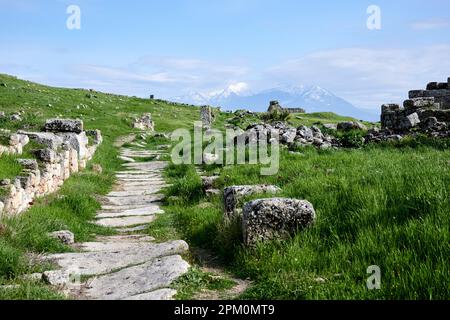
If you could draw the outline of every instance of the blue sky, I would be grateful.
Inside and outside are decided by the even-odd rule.
[[[182,95],[190,91],[213,92],[230,86],[242,91],[255,91],[280,85],[319,85],[350,101],[357,106],[377,110],[383,102],[398,102],[405,98],[409,89],[422,88],[428,81],[445,81],[450,74],[450,0],[349,1],[247,0],[174,0],[170,1],[142,0],[117,1],[105,0],[0,0],[0,72],[51,85],[90,88],[131,95],[169,97]],[[368,15],[366,11],[369,5],[378,5],[381,10],[382,30],[369,30],[366,26]],[[67,7],[74,4],[81,8],[81,30],[67,30]]]

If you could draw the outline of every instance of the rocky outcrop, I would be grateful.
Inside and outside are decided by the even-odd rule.
[[[224,189],[224,199],[225,217],[231,219],[234,217],[239,216],[241,211],[243,211],[239,207],[239,200],[247,196],[258,194],[266,193],[275,194],[281,191],[279,187],[271,185],[242,185],[240,186],[231,186]]]
[[[243,214],[243,225],[244,243],[249,246],[253,246],[259,242],[277,239],[282,239],[288,237],[309,226],[315,221],[316,216],[314,208],[310,202],[302,200],[279,198],[262,199],[249,202],[244,205]]]
[[[142,116],[143,117],[137,118],[135,119],[133,123],[133,128],[141,130],[150,131],[154,131],[154,123],[152,120],[151,114],[149,113],[147,113]]]
[[[258,139],[263,140],[267,139],[268,143],[272,142],[272,138],[274,137],[274,132],[278,132],[279,142],[284,145],[292,147],[315,146],[321,149],[327,149],[340,146],[337,140],[331,136],[324,134],[317,126],[307,127],[302,125],[297,128],[290,127],[282,122],[276,122],[271,125],[269,124],[257,124],[249,126],[244,134],[240,139],[245,139],[246,143],[257,141]]]
[[[0,215],[14,215],[23,212],[33,203],[34,199],[57,191],[65,181],[73,174],[86,167],[87,162],[91,159],[102,140],[101,134],[98,130],[90,132],[89,135],[93,135],[93,144],[89,144],[88,136],[85,131],[78,132],[83,126],[82,122],[69,120],[47,121],[45,128],[54,132],[29,132],[21,131],[17,134],[12,135],[10,139],[10,146],[1,148],[8,153],[21,154],[24,147],[31,139],[44,147],[34,151],[36,159],[32,160],[28,159],[18,160],[23,167],[22,175],[0,186],[6,195],[0,201]],[[64,132],[56,132],[60,128]],[[74,130],[77,132],[71,132],[67,130]]]

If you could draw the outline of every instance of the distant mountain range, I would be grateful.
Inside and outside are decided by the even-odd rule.
[[[380,117],[376,114],[356,107],[349,102],[318,86],[307,86],[303,85],[298,87],[278,87],[254,93],[243,93],[231,87],[211,94],[204,94],[197,92],[192,92],[186,95],[170,99],[177,102],[181,102],[196,105],[206,105],[219,106],[227,110],[247,109],[248,110],[261,112],[266,111],[271,100],[278,100],[283,107],[300,108],[305,109],[308,113],[317,112],[332,112],[344,116],[350,116],[358,119],[372,121],[378,121]]]

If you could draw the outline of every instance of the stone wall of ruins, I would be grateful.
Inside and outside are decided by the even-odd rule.
[[[85,168],[88,162],[95,153],[97,148],[102,142],[100,130],[84,131],[82,122],[78,120],[64,120],[57,119],[47,121],[44,132],[30,132],[20,131],[10,137],[10,146],[0,146],[0,155],[4,153],[20,155],[31,139],[44,147],[34,151],[36,159],[19,159],[18,161],[24,169],[21,175],[11,180],[7,179],[0,181],[0,186],[3,190],[4,196],[0,198],[0,217],[19,214],[27,209],[32,204],[34,199],[50,194],[58,190],[71,175]],[[92,137],[90,144],[88,136]]]
[[[441,83],[433,82],[428,84],[426,90],[413,90],[409,92],[409,99],[404,101],[403,106],[396,104],[386,104],[382,106],[381,122],[384,129],[388,129],[396,131],[405,131],[421,125],[425,125],[441,123],[450,123],[450,77],[446,83]]]

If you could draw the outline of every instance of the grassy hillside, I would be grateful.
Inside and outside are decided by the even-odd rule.
[[[0,128],[14,131],[19,129],[39,131],[46,119],[59,116],[65,118],[78,118],[83,120],[86,129],[100,129],[105,139],[90,163],[87,170],[72,176],[58,193],[38,200],[32,208],[20,216],[0,220],[0,285],[21,285],[16,288],[6,290],[0,289],[0,299],[53,299],[62,297],[40,284],[22,280],[21,275],[42,270],[47,266],[29,264],[29,253],[61,252],[71,250],[47,236],[48,232],[66,229],[73,231],[78,242],[93,239],[93,234],[110,234],[111,230],[95,226],[89,223],[99,206],[96,195],[108,193],[114,182],[114,171],[120,167],[122,163],[116,158],[118,150],[112,146],[117,137],[131,133],[131,122],[134,117],[150,111],[155,121],[157,131],[170,131],[180,127],[190,127],[194,121],[198,119],[199,112],[197,108],[172,104],[162,101],[154,101],[130,97],[111,95],[87,90],[54,88],[21,80],[5,75],[0,75],[0,110],[6,113],[7,117],[0,120]],[[0,179],[16,177],[21,171],[21,167],[15,162],[16,158],[30,157],[27,151],[34,146],[30,145],[23,156],[11,156],[1,155],[0,160]],[[90,170],[95,162],[103,167],[103,172],[99,174]],[[12,121],[9,116],[20,111],[23,121]],[[7,134],[2,130],[3,143],[7,142]]]
[[[261,245],[252,250],[242,246],[239,230],[222,222],[222,196],[208,197],[203,193],[200,179],[193,165],[171,166],[166,171],[167,179],[174,185],[167,190],[166,215],[162,216],[147,230],[162,240],[182,236],[193,247],[205,248],[220,256],[227,268],[242,277],[251,279],[254,285],[241,298],[263,299],[448,299],[450,295],[448,279],[450,196],[450,153],[448,141],[435,142],[407,140],[401,143],[366,146],[358,149],[325,150],[319,151],[313,148],[300,149],[295,154],[282,150],[279,174],[263,178],[259,166],[204,166],[205,172],[220,174],[216,188],[239,184],[271,183],[282,187],[282,196],[309,200],[317,211],[317,222],[313,227],[291,239]],[[145,112],[152,113],[158,131],[169,131],[181,127],[190,128],[199,118],[198,108],[136,98],[105,94],[86,90],[51,88],[0,74],[0,110],[10,114],[24,110],[23,121],[0,120],[0,128],[15,129],[38,129],[47,118],[58,116],[83,119],[87,129],[101,129],[106,139],[86,170],[70,178],[58,193],[40,200],[27,212],[19,217],[2,220],[0,228],[0,284],[20,284],[16,289],[0,290],[0,298],[56,299],[61,297],[48,287],[19,278],[25,273],[43,270],[46,266],[29,264],[28,253],[57,252],[71,250],[46,236],[47,232],[64,229],[75,231],[77,242],[92,239],[92,234],[111,234],[111,230],[94,226],[88,223],[99,206],[95,195],[108,193],[114,181],[113,172],[122,165],[112,144],[116,138],[131,132],[131,119]],[[293,124],[334,123],[350,119],[330,113],[291,115]],[[373,291],[366,289],[367,266],[379,265],[382,272],[382,289]],[[1,156],[0,161],[0,177],[14,176],[21,170],[11,157]],[[221,129],[234,114],[217,112],[216,127]],[[258,115],[249,115],[238,121],[243,126],[258,121]],[[100,175],[90,170],[93,163],[101,164],[104,170]],[[149,139],[149,146],[155,143]]]

